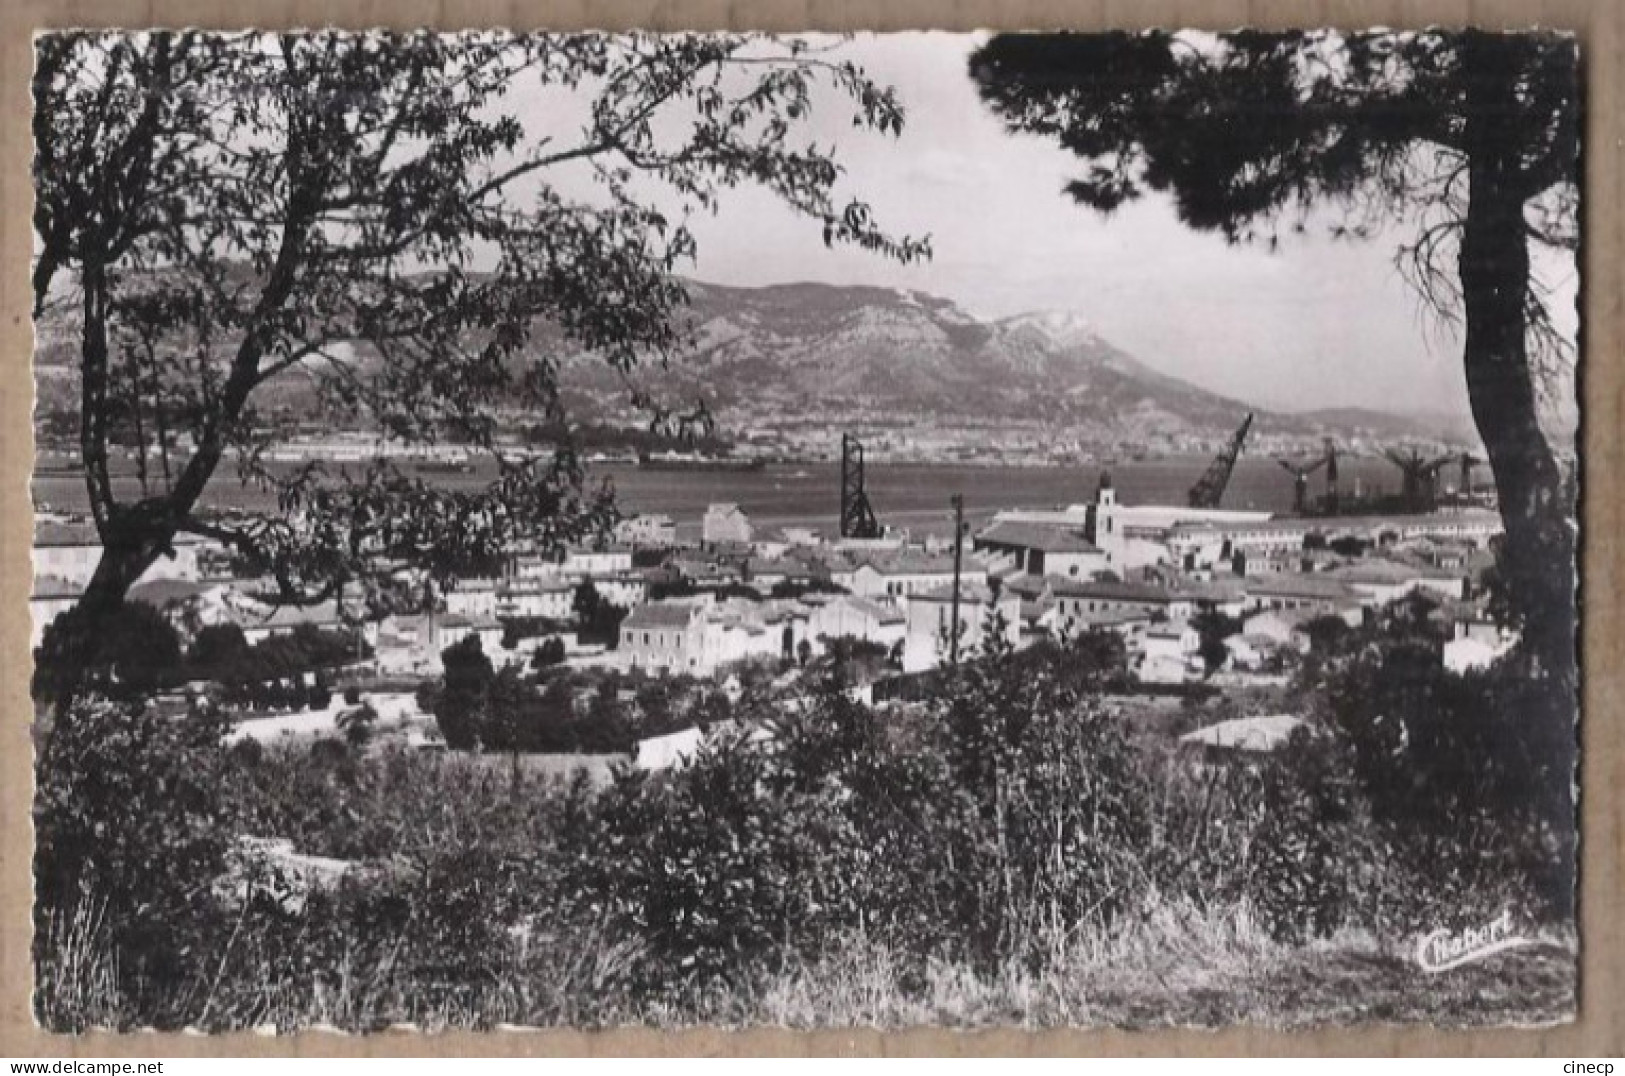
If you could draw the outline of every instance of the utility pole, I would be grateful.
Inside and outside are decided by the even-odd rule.
[[[961,571],[964,528],[963,521],[963,495],[955,494],[950,498],[954,511],[954,554],[951,611],[950,663],[953,667],[958,665],[959,643],[961,630],[960,618]]]

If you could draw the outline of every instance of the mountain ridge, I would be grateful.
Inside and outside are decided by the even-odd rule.
[[[1295,413],[1272,410],[1191,384],[1130,354],[1102,337],[1087,318],[1074,312],[1040,310],[992,319],[975,316],[948,299],[917,290],[802,282],[746,287],[687,279],[690,304],[684,313],[694,346],[670,365],[635,368],[630,381],[651,398],[684,410],[703,400],[726,435],[815,425],[1031,429],[1062,432],[1076,440],[1176,450],[1227,438],[1250,411],[1256,436],[1459,439],[1459,433],[1413,417],[1365,409],[1331,408]],[[591,356],[571,352],[558,332],[542,327],[519,360],[564,352],[559,368],[561,397],[573,421],[643,425],[648,418],[631,405],[626,378]],[[36,347],[37,414],[74,410],[77,368],[71,322],[59,312],[40,319]],[[316,413],[307,378],[269,385],[269,403],[298,419]]]

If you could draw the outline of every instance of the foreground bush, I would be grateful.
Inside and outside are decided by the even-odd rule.
[[[221,924],[222,911],[211,887],[222,872],[231,829],[222,798],[225,762],[219,722],[203,714],[169,719],[144,706],[83,697],[51,728],[41,752],[35,810],[35,958],[44,966],[52,952],[72,952],[74,975],[102,978],[133,998],[174,997],[206,972],[196,962]],[[105,950],[105,961],[90,957],[95,949]]]
[[[656,775],[622,769],[607,786],[534,778],[499,759],[327,746],[224,754],[203,726],[103,706],[94,712],[116,747],[101,748],[85,722],[46,763],[41,802],[42,903],[54,931],[41,932],[40,969],[55,993],[39,1010],[56,1027],[92,1020],[241,1023],[329,1021],[350,1027],[439,1023],[747,1020],[797,1010],[795,987],[855,967],[899,996],[944,1005],[957,981],[976,999],[1099,980],[1126,939],[1140,939],[1152,979],[1168,974],[1150,952],[1276,952],[1354,936],[1407,946],[1417,925],[1449,925],[1448,914],[1514,906],[1562,919],[1560,908],[1528,899],[1546,853],[1519,829],[1474,822],[1471,870],[1444,869],[1429,854],[1456,833],[1460,818],[1416,810],[1419,803],[1495,804],[1451,785],[1451,774],[1475,772],[1441,758],[1417,769],[1432,799],[1379,764],[1341,687],[1328,696],[1344,718],[1325,718],[1276,757],[1221,761],[1189,755],[1135,731],[1101,699],[1120,655],[1097,639],[967,663],[926,704],[883,715],[850,699],[836,670],[805,699],[743,705],[737,729],[715,732],[688,765]],[[287,838],[301,851],[355,863],[336,890],[313,893],[301,912],[252,902],[223,911],[198,881],[218,866],[219,843],[238,834]],[[180,790],[137,821],[107,807],[153,788]],[[171,931],[146,938],[140,923]],[[162,954],[172,976],[154,978]]]

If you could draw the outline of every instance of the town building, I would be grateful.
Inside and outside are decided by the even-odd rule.
[[[677,543],[676,525],[670,516],[660,514],[638,514],[619,521],[613,531],[614,541],[638,548],[669,548]]]
[[[1197,611],[1197,598],[1192,595],[1156,584],[1113,582],[1108,580],[1094,581],[1053,580],[1049,583],[1048,590],[1065,620],[1081,623],[1081,618],[1089,614],[1131,611],[1171,620],[1186,620]]]
[[[36,519],[32,555],[34,576],[60,579],[82,587],[89,583],[101,559],[102,547],[96,527],[90,521]],[[196,579],[200,576],[199,551],[219,549],[219,544],[194,535],[182,533],[174,536],[171,555],[159,556],[143,575],[143,579]]]
[[[994,522],[975,537],[973,547],[991,567],[1007,566],[1033,576],[1052,575],[1067,578],[1092,578],[1109,569],[1106,553],[1083,537],[1081,532],[1053,525],[1006,520]]]
[[[850,569],[832,572],[832,581],[858,596],[896,601],[954,583],[954,559],[952,555],[935,555],[912,551],[901,551],[887,554],[866,556]],[[986,585],[988,578],[987,567],[975,557],[961,557],[960,585]]]
[[[447,612],[470,617],[495,616],[498,609],[498,595],[499,585],[496,580],[485,578],[459,579],[445,594],[444,601]]]
[[[908,673],[925,671],[947,663],[951,654],[951,626],[953,622],[954,588],[949,584],[911,595],[906,602],[907,621],[903,655],[903,670]],[[1003,591],[996,597],[985,584],[961,584],[958,600],[959,624],[959,653],[962,658],[974,656],[989,639],[988,632],[995,623],[1000,626],[1004,640],[1013,647],[1021,643],[1021,598],[1013,592]]]
[[[1248,581],[1247,588],[1250,609],[1303,610],[1319,613],[1343,613],[1353,604],[1379,604],[1343,582],[1326,574],[1307,574],[1283,573]]]
[[[630,546],[617,545],[604,547],[577,546],[566,549],[561,566],[562,574],[576,578],[590,578],[629,572],[634,564]]]
[[[708,545],[723,543],[736,543],[747,544],[751,542],[753,529],[747,514],[735,503],[713,503],[707,509],[702,519],[702,541]]]
[[[708,678],[729,664],[752,659],[794,659],[804,641],[811,647],[807,608],[798,602],[732,599],[717,601],[708,594],[650,602],[635,608],[622,623],[618,651],[620,658],[628,667],[661,674],[684,674]]]
[[[281,605],[271,607],[262,614],[250,613],[239,614],[236,620],[248,643],[256,645],[269,639],[290,635],[301,627],[329,631],[347,630],[349,626],[344,620],[337,602],[330,600],[312,605]]]
[[[1428,591],[1432,596],[1461,600],[1466,597],[1466,577],[1464,573],[1398,563],[1383,559],[1366,559],[1329,571],[1326,575],[1345,584],[1360,595],[1363,600],[1379,605],[1388,603],[1421,591]]]
[[[1152,624],[1137,636],[1135,647],[1138,654],[1133,668],[1136,679],[1148,683],[1175,684],[1199,680],[1205,671],[1203,662],[1199,656],[1200,638],[1198,633],[1187,621],[1168,621]]]
[[[808,631],[814,639],[855,638],[879,644],[889,648],[904,640],[908,623],[905,614],[896,606],[857,596],[841,595],[816,606],[810,615]]]
[[[496,592],[496,615],[503,618],[543,618],[555,620],[570,619],[574,614],[574,595],[578,584],[562,578],[542,578],[514,579],[500,586]]]

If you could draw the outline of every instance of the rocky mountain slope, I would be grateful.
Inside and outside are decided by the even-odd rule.
[[[1368,433],[1377,425],[1385,436],[1443,434],[1414,419],[1330,411],[1300,415],[1272,414],[1192,385],[1153,369],[1107,342],[1074,314],[1037,313],[990,321],[977,319],[948,300],[913,291],[802,283],[748,289],[693,282],[690,320],[696,343],[692,354],[664,369],[641,367],[632,379],[656,398],[686,407],[703,399],[726,431],[780,422],[890,421],[946,424],[1017,423],[1073,428],[1096,438],[1223,437],[1251,410],[1257,413],[1256,433],[1306,437]],[[37,327],[36,378],[40,413],[73,411],[78,399],[73,327],[54,312]],[[564,397],[575,420],[600,422],[628,416],[626,383],[600,362],[582,355],[563,363]],[[262,411],[315,415],[307,379],[291,379],[271,385],[258,401]],[[544,331],[532,346],[552,350],[558,338]]]

